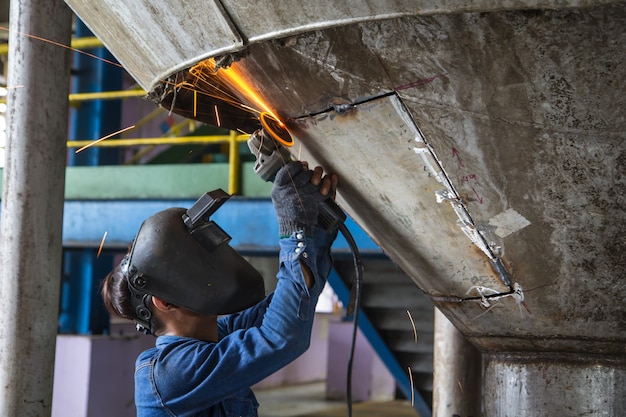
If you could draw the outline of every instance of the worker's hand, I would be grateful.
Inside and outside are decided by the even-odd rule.
[[[319,187],[319,192],[324,196],[332,198],[334,201],[338,182],[338,176],[334,174],[323,175],[323,167],[317,166],[313,171],[313,175],[311,179],[311,182],[314,186]],[[305,162],[303,162],[304,169],[308,169],[308,164]]]
[[[287,164],[278,171],[272,191],[272,198],[278,219],[280,236],[287,236],[298,230],[302,230],[306,233],[310,233],[312,226],[317,223],[319,203],[330,197],[334,198],[339,177],[335,175],[323,175],[322,167],[316,167],[313,171],[309,170],[306,163],[295,161]]]

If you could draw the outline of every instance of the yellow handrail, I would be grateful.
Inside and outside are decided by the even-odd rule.
[[[146,92],[142,89],[133,89],[129,90],[110,91],[100,92],[76,93],[68,95],[69,104],[73,104],[84,101],[99,100],[109,100],[122,99],[146,96]],[[6,97],[0,97],[0,103],[6,103]]]
[[[239,182],[240,162],[237,135],[235,131],[231,131],[229,137],[229,194],[234,195],[239,193]]]
[[[111,91],[99,92],[77,93],[69,94],[68,98],[71,105],[72,104],[78,102],[84,101],[97,100],[110,100],[130,98],[138,97],[142,97],[146,96],[145,90],[141,89],[133,89],[129,90]]]
[[[208,135],[204,136],[165,137],[145,138],[109,139],[94,143],[94,140],[76,140],[67,142],[67,148],[78,148],[92,144],[93,147],[121,147],[145,145],[162,145],[166,144],[173,145],[193,144],[214,143],[228,143],[232,140],[230,135]],[[240,142],[247,141],[249,135],[234,133],[235,142]]]
[[[92,49],[104,46],[102,42],[96,37],[83,37],[79,38],[73,38],[71,41],[71,48],[81,50],[85,50]],[[5,43],[0,45],[0,55],[8,55],[9,44]]]
[[[228,188],[231,195],[237,194],[239,191],[240,161],[238,144],[248,140],[249,135],[245,134],[239,134],[232,130],[229,135],[190,136],[171,138],[172,137],[156,138],[141,138],[119,139],[112,139],[95,142],[91,140],[83,140],[67,141],[67,148],[80,148],[92,144],[93,147],[121,147],[145,145],[162,145],[167,144],[172,145],[229,143],[229,161]]]

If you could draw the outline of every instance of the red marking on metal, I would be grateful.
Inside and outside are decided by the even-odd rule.
[[[456,148],[452,147],[452,154],[454,158],[455,156],[457,160],[460,167],[464,167],[463,163],[462,162],[461,158],[459,154],[459,152]]]
[[[465,175],[461,177],[461,181],[467,183],[471,181],[472,180],[476,182],[478,182],[476,174],[468,174],[470,175]]]
[[[446,76],[447,76],[447,73],[442,73],[426,79],[416,81],[396,87],[395,86],[394,90],[403,90],[411,88],[428,84],[434,81],[439,78]]]
[[[473,191],[477,198],[479,203],[482,204],[483,204],[483,198],[479,196],[475,189],[472,186],[472,191]]]

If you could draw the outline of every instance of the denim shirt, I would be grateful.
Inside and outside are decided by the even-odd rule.
[[[135,401],[138,417],[177,416],[212,417],[233,416],[242,417],[257,416],[258,403],[250,387],[285,366],[306,351],[309,346],[316,303],[332,267],[330,247],[337,233],[329,234],[315,228],[312,236],[306,236],[301,232],[297,232],[286,238],[280,239],[278,282],[275,291],[256,305],[246,310],[218,319],[219,342],[207,342],[191,338],[164,335],[157,338],[155,347],[143,352],[136,361],[135,376]],[[300,259],[311,269],[315,280],[313,287],[308,289],[300,265]]]

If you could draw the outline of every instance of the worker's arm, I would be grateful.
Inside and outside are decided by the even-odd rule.
[[[315,248],[316,258],[311,260],[319,272],[317,278],[322,289],[332,266],[332,259],[330,255],[330,248],[338,231],[326,232],[316,226],[320,202],[328,198],[334,198],[339,178],[335,175],[324,176],[322,168],[317,166],[313,171],[308,170],[307,164],[302,162],[292,162],[284,167],[277,175],[272,192],[272,198],[277,214],[281,239],[293,237],[300,240],[296,245],[303,245],[302,238],[307,237],[312,237],[312,243]],[[218,325],[220,338],[236,330],[261,325],[264,313],[271,299],[271,295],[262,302],[243,312],[220,318]],[[300,263],[301,273],[304,278],[306,288],[311,289],[315,283],[316,275],[301,258]]]
[[[234,331],[214,343],[173,336],[168,340],[166,335],[158,339],[168,346],[157,358],[140,358],[137,372],[153,372],[153,376],[148,375],[141,380],[152,381],[153,386],[145,392],[156,392],[163,403],[174,415],[197,412],[208,405],[236,395],[285,366],[306,351],[309,346],[316,305],[326,279],[318,275],[316,245],[312,238],[299,231],[286,238],[281,239],[280,263],[277,286],[259,326]]]

